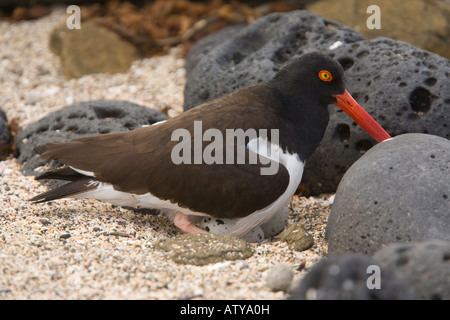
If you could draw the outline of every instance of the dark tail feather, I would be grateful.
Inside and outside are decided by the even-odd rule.
[[[81,193],[96,189],[98,185],[98,182],[94,180],[90,177],[84,177],[72,182],[66,184],[62,186],[52,190],[47,191],[32,198],[28,200],[36,203],[40,203],[53,200],[72,196]]]
[[[36,180],[49,179],[76,181],[86,177],[85,175],[81,174],[69,167],[62,167],[64,168],[59,168],[54,170],[48,171],[40,175],[35,178]]]

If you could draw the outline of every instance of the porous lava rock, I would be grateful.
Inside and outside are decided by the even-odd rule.
[[[407,243],[391,244],[379,250],[372,256],[382,268],[388,269],[412,289],[421,299],[436,300],[450,300],[450,242],[439,240],[426,240],[428,241]]]
[[[291,300],[394,300],[417,299],[417,296],[412,292],[410,288],[406,285],[387,269],[378,267],[378,262],[368,256],[360,255],[339,255],[329,257],[321,260],[309,271],[301,281],[299,286],[295,289],[290,297]]]
[[[6,115],[2,109],[0,107],[0,156],[5,154],[6,156],[7,151],[10,147],[11,134],[9,129],[7,116]]]
[[[52,141],[67,141],[81,137],[114,132],[126,131],[136,129],[144,125],[150,125],[159,121],[166,120],[167,116],[164,114],[146,107],[125,101],[109,100],[97,100],[72,104],[54,112],[31,124],[18,133],[16,139],[16,143],[19,153],[18,162],[22,164],[21,169],[24,174],[29,175],[34,175],[38,173],[35,169],[46,164],[45,160],[40,159],[38,155],[34,152],[34,148]],[[57,162],[52,164],[56,166]]]
[[[225,29],[219,32],[217,42],[212,36],[197,45],[202,49],[194,46],[187,57],[188,73],[184,93],[185,97],[184,110],[190,109],[201,104],[232,92],[246,86],[271,80],[279,69],[284,65],[305,53],[312,50],[321,51],[327,50],[329,46],[338,41],[345,43],[351,43],[365,39],[360,34],[340,24],[328,21],[321,17],[306,11],[301,10],[285,13],[273,13],[263,17],[243,28],[239,29],[233,34]],[[206,48],[210,51],[205,54]],[[199,54],[203,55],[199,60]],[[224,39],[224,35],[229,37]]]

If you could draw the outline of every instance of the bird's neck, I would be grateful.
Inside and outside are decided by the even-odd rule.
[[[291,153],[297,153],[304,160],[310,156],[317,147],[322,139],[326,129],[329,119],[328,108],[311,94],[307,91],[299,90],[291,91],[287,92],[282,90],[277,90],[279,104],[278,105],[281,122],[280,135],[280,143],[282,147],[287,149]]]

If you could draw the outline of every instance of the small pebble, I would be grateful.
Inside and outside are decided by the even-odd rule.
[[[285,263],[280,263],[270,268],[265,278],[267,286],[273,291],[288,291],[292,281],[294,274],[293,270],[292,270],[291,266]]]
[[[28,105],[35,105],[41,98],[38,92],[34,91],[29,91],[31,92],[26,93],[24,97],[24,102]]]
[[[310,248],[314,243],[313,237],[309,234],[306,231],[302,224],[303,223],[294,223],[285,230],[280,236],[280,240],[286,242],[293,250],[300,251],[306,250]]]
[[[51,222],[44,218],[42,218],[38,220],[42,223],[40,224],[43,224],[45,226],[51,224]]]

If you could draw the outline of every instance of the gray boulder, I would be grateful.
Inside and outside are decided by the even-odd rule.
[[[105,100],[98,100],[73,104],[65,107],[48,115],[36,122],[31,124],[20,132],[16,138],[16,143],[19,153],[18,162],[22,165],[21,169],[24,174],[29,175],[34,175],[38,173],[33,170],[47,163],[32,150],[36,147],[51,141],[67,141],[86,136],[115,132],[126,131],[136,129],[144,125],[150,125],[159,121],[166,120],[167,116],[159,112],[146,107],[125,101]],[[59,165],[53,161],[53,167]]]
[[[185,61],[185,69],[188,74],[197,64],[200,61],[212,50],[217,46],[222,43],[228,40],[237,34],[241,29],[246,27],[246,24],[241,24],[237,25],[234,25],[221,29],[214,33],[206,36],[195,43],[189,51],[186,56]]]
[[[404,134],[376,145],[350,167],[344,176],[338,188],[328,221],[326,233],[329,253],[333,254],[350,252],[370,255],[383,246],[391,243],[417,241],[432,239],[450,240],[450,141],[444,138],[423,134]]]
[[[311,51],[324,51],[337,40],[348,44],[365,39],[360,34],[340,24],[328,21],[321,17],[306,11],[294,11],[286,13],[273,13],[263,17],[243,28],[227,30],[222,30],[217,36],[219,40],[214,40],[213,35],[192,48],[187,60],[188,69],[187,80],[184,92],[184,110],[190,109],[203,103],[212,100],[246,86],[271,80],[279,69],[284,65],[305,53]],[[196,61],[192,61],[193,57],[197,57],[202,53],[202,58]],[[208,49],[210,50],[208,54],[203,53]]]

